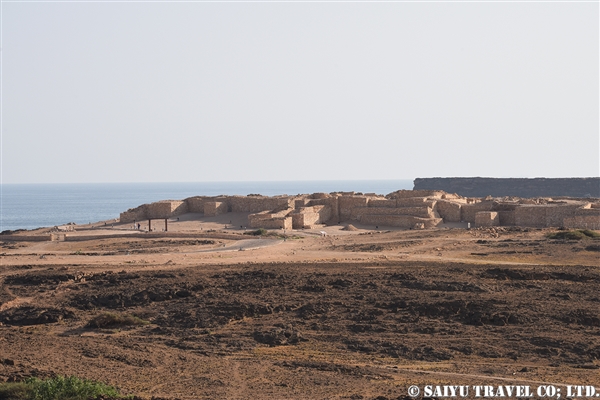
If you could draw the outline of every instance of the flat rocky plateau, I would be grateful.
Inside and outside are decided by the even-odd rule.
[[[197,232],[197,237],[110,238],[71,242],[1,242],[0,337],[0,380],[17,381],[32,376],[75,375],[116,385],[125,394],[173,399],[405,399],[409,385],[441,384],[491,385],[596,384],[600,383],[600,241],[589,239],[578,241],[551,240],[545,236],[552,229],[491,228],[485,229],[440,229],[420,231],[344,230],[327,226],[327,237],[315,232],[290,232],[287,240],[266,237],[256,242],[239,232],[241,240],[213,238],[210,232]],[[106,312],[139,317],[146,324],[92,328],[87,323]]]

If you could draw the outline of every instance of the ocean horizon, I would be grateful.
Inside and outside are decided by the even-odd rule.
[[[307,194],[319,192],[350,192],[375,193],[384,195],[400,189],[413,189],[413,180],[401,179],[395,180],[303,181],[214,182],[141,183],[81,183],[59,184],[2,184],[0,200],[0,231],[49,227],[71,223],[82,224],[118,218],[120,213],[143,204],[163,200],[180,200],[194,196],[240,195],[260,194],[265,196]]]

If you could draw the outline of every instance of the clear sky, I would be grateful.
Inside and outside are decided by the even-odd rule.
[[[448,2],[426,3],[402,2],[236,2],[185,3],[153,2],[3,2],[2,9],[2,177],[4,183],[218,181],[404,179],[435,176],[564,177],[599,176],[599,2]]]

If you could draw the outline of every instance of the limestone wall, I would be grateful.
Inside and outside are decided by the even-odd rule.
[[[534,205],[523,205],[515,209],[514,213],[515,217],[515,225],[519,226],[530,227],[546,227],[546,208]]]
[[[391,208],[395,208],[397,207],[397,203],[395,199],[369,199],[368,203],[368,207],[383,208],[381,207]]]
[[[571,229],[585,229],[600,230],[600,217],[593,215],[576,215],[571,217],[566,217],[563,222],[563,227]]]
[[[150,219],[168,218],[186,213],[188,210],[186,201],[172,200],[166,200],[140,206],[134,209],[127,210],[127,211],[120,214],[120,222],[125,223]]]
[[[352,212],[354,208],[361,207],[367,207],[368,203],[368,197],[362,196],[357,196],[353,197],[347,196],[342,196],[338,198],[339,212],[339,219],[342,221],[350,220],[352,217]]]
[[[544,226],[549,227],[563,227],[564,222],[564,218],[573,216],[577,210],[581,206],[576,204],[570,204],[566,205],[556,205],[540,206],[546,208],[546,218]]]
[[[477,212],[486,211],[491,211],[494,205],[492,201],[481,202],[468,204],[463,204],[461,207],[461,221],[471,223],[475,223],[475,216]]]
[[[279,213],[273,214],[266,212],[261,212],[263,213],[250,214],[248,218],[250,228],[278,229],[285,229],[292,230],[292,218],[287,216],[281,216]]]
[[[300,229],[314,225],[322,224],[328,221],[331,217],[331,209],[329,206],[321,205],[315,206],[302,208],[298,210],[295,210],[290,214],[292,219],[292,227],[295,229]]]
[[[286,196],[270,197],[246,196],[229,196],[226,200],[230,206],[229,208],[231,212],[241,212],[254,213],[266,210],[273,210],[282,207],[287,207],[294,208],[294,198]]]
[[[575,210],[574,215],[565,217],[563,223],[564,227],[568,228],[591,229],[596,230],[600,230],[600,208],[596,207],[595,208],[595,204],[589,204]]]
[[[161,201],[149,204],[148,203],[147,212],[147,219],[160,218],[168,218],[174,216],[183,214],[187,212],[187,204],[183,201]]]
[[[139,221],[147,218],[147,204],[145,204],[135,208],[127,210],[127,211],[120,213],[120,217],[119,219],[121,223],[127,223],[135,221]]]
[[[436,198],[441,198],[445,193],[440,190],[399,190],[386,195],[386,198],[391,199],[396,199],[417,197]]]
[[[438,213],[441,218],[443,218],[444,222],[461,222],[461,204],[442,200],[441,201],[437,201],[435,205],[435,209]]]
[[[498,212],[488,211],[482,211],[475,214],[475,226],[480,227],[498,226],[500,220]]]
[[[384,226],[390,226],[406,228],[413,228],[416,224],[423,223],[425,228],[431,228],[436,226],[443,221],[441,218],[423,218],[404,215],[361,215],[360,223],[367,225]]]
[[[399,208],[377,207],[358,207],[353,209],[351,219],[356,220],[360,220],[362,215],[406,215],[419,217],[424,218],[433,218],[434,216],[431,208],[427,207],[403,207]]]
[[[336,223],[340,221],[339,206],[339,196],[331,196],[331,197],[320,199],[312,199],[305,204],[308,206],[312,206],[323,205],[329,207],[330,211],[330,220],[332,220]],[[324,223],[328,221],[323,221]]]
[[[515,215],[514,210],[512,211],[495,211],[498,213],[499,219],[499,225],[504,226],[514,226],[515,224]]]
[[[227,203],[223,202],[215,201],[206,201],[204,204],[204,215],[208,217],[216,216],[222,214],[226,213],[228,211],[228,207]]]
[[[25,241],[30,242],[51,241],[52,239],[52,235],[0,235],[0,242],[5,241]]]
[[[186,205],[187,203],[188,212],[193,213],[204,213],[204,205],[206,201],[210,201],[208,197],[200,196],[194,196],[196,197],[192,197],[185,199]]]
[[[430,200],[424,197],[413,197],[411,198],[401,198],[395,199],[396,203],[396,207],[405,207],[424,206],[434,207],[435,201]]]

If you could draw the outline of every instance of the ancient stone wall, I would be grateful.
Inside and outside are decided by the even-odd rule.
[[[127,211],[120,213],[120,217],[119,219],[121,223],[128,223],[136,221],[140,221],[147,218],[147,210],[148,204],[144,204],[135,208],[127,210]]]
[[[461,222],[461,204],[453,202],[441,200],[436,202],[435,209],[438,213],[441,218],[443,218],[444,222]]]
[[[226,201],[230,206],[229,208],[231,212],[241,212],[254,213],[266,210],[273,210],[282,207],[287,207],[294,208],[294,199],[286,196],[275,197],[235,196],[229,196]]]
[[[187,203],[183,201],[166,200],[148,204],[145,204],[133,209],[128,210],[120,214],[120,223],[126,223],[148,219],[168,218],[186,213],[188,212]]]
[[[387,208],[395,208],[397,207],[397,203],[395,199],[369,199],[368,203],[368,207],[380,208],[384,207]]]
[[[223,202],[215,201],[206,201],[204,204],[204,215],[208,217],[216,216],[228,212],[228,207],[227,203]]]
[[[295,229],[300,229],[311,226],[326,223],[331,217],[331,209],[329,206],[321,205],[316,205],[318,206],[305,207],[298,210],[294,210],[291,214],[292,220],[292,227]]]
[[[404,215],[362,215],[359,222],[366,225],[383,226],[391,226],[411,229],[417,224],[423,223],[425,228],[431,228],[436,226],[443,221],[441,218],[423,218]]]
[[[578,208],[580,208],[580,205],[574,204],[569,204],[565,205],[555,205],[539,206],[546,208],[546,218],[544,226],[547,227],[563,227],[564,223],[564,219],[567,217],[573,216]]]
[[[210,197],[200,196],[196,196],[185,199],[186,205],[187,203],[188,212],[193,213],[204,213],[204,205],[206,201],[210,201]]]
[[[162,218],[168,218],[174,216],[183,214],[187,212],[187,204],[183,201],[176,201],[168,200],[148,204],[147,211],[147,219]]]
[[[413,189],[415,190],[399,190],[391,193],[385,196],[386,198],[391,199],[398,199],[418,197],[431,198],[441,198],[445,193],[440,190],[419,190]]]
[[[475,226],[480,227],[498,226],[500,221],[498,212],[488,211],[482,211],[475,214]]]
[[[330,210],[331,216],[330,214],[330,219],[336,223],[340,221],[339,210],[339,196],[333,196],[321,199],[312,199],[305,205],[310,206],[314,206],[321,205],[328,206]],[[328,222],[327,220],[322,222]]]
[[[352,210],[351,219],[356,220],[360,220],[362,215],[406,215],[419,217],[424,218],[433,218],[434,216],[431,208],[427,207],[403,207],[399,208],[377,207],[357,207]]]
[[[278,229],[292,229],[292,218],[287,216],[283,216],[279,213],[272,214],[267,212],[261,212],[263,213],[250,214],[248,218],[250,228]]]
[[[477,212],[486,211],[491,211],[494,205],[492,201],[486,201],[482,202],[467,204],[463,204],[461,207],[461,221],[471,223],[475,223],[475,216]]]
[[[339,219],[342,221],[350,220],[352,216],[352,212],[354,208],[359,207],[367,207],[368,201],[368,197],[362,196],[351,197],[349,196],[342,196],[338,198],[339,210]]]
[[[423,206],[427,206],[431,207],[435,204],[435,200],[429,200],[428,198],[424,197],[414,197],[410,198],[399,198],[395,200],[396,202],[396,207],[404,207]]]
[[[578,229],[583,229],[600,230],[600,217],[593,215],[577,215],[570,217],[566,217],[563,222],[563,227],[571,229],[577,228]]]
[[[520,207],[516,208],[514,212],[515,217],[515,225],[519,226],[530,227],[545,227],[546,221],[546,216],[547,208],[535,205],[521,205]]]

